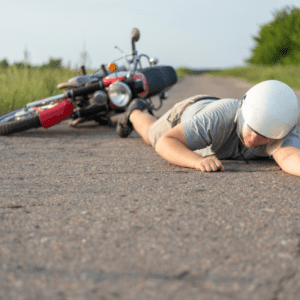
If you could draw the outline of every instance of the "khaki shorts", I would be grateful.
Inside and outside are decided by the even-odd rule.
[[[152,145],[154,148],[159,138],[179,123],[180,123],[181,117],[184,111],[187,107],[189,105],[194,102],[208,98],[216,98],[206,95],[197,95],[190,98],[184,100],[178,103],[161,117],[156,121],[153,124],[150,128],[149,133],[149,137]]]

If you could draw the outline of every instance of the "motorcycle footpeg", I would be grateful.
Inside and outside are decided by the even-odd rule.
[[[164,92],[160,94],[159,97],[161,100],[166,100],[168,98],[168,94],[165,92]]]

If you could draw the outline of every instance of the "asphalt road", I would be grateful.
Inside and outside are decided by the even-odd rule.
[[[300,299],[300,215],[299,188],[300,178],[283,173],[274,161],[251,161],[249,165],[242,161],[223,161],[227,172],[201,173],[191,169],[176,167],[163,160],[152,148],[144,144],[135,132],[128,139],[120,139],[113,128],[95,126],[91,123],[74,130],[65,122],[48,130],[40,129],[0,138],[0,299],[160,299],[252,299],[276,300]],[[175,103],[195,94],[208,94],[221,97],[241,98],[252,85],[241,80],[212,78],[204,76],[186,77],[169,92],[169,98],[158,115],[162,114]]]

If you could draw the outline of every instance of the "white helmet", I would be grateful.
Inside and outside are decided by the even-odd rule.
[[[237,126],[237,133],[243,142],[242,133],[243,127],[248,126],[249,128],[262,136],[272,139],[281,139],[284,137],[296,126],[299,113],[299,106],[297,97],[294,91],[289,86],[282,82],[274,80],[268,80],[255,85],[246,93],[237,112],[236,118]]]

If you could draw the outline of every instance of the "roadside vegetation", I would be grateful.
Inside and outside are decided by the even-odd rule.
[[[244,79],[252,83],[258,83],[262,81],[269,80],[278,80],[283,82],[287,84],[294,89],[300,89],[300,65],[289,65],[285,66],[281,65],[271,66],[259,66],[252,65],[254,66],[236,68],[224,70],[209,73],[206,75],[217,77],[230,77]]]
[[[204,74],[207,76],[244,79],[249,82],[254,83],[258,83],[262,81],[269,80],[278,80],[284,82],[290,86],[294,89],[300,89],[300,66],[296,65],[284,66],[281,65],[271,66],[252,65],[247,67],[240,67],[228,69],[212,71],[208,71]],[[185,76],[189,75],[193,75],[197,74],[194,69],[185,68],[177,69],[178,78],[181,79]]]
[[[188,75],[194,75],[193,72],[193,70],[189,68],[185,67],[180,68],[176,69],[177,77],[178,77],[178,81],[179,81],[184,77]]]
[[[56,87],[58,83],[66,81],[70,78],[78,75],[77,71],[67,69],[33,68],[17,68],[15,65],[5,69],[0,69],[0,114],[10,111],[17,108],[25,106],[27,103],[61,93]]]

